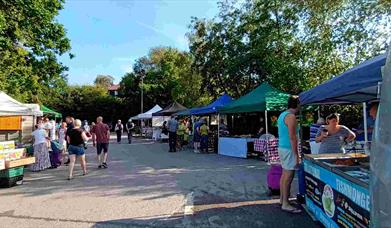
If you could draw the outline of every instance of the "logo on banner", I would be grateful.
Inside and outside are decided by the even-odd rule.
[[[325,185],[323,192],[322,199],[323,208],[327,216],[331,218],[334,216],[335,210],[334,196],[333,191],[330,185]]]

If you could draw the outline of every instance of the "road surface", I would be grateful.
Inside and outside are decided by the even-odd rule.
[[[307,214],[293,215],[280,211],[278,200],[267,197],[266,176],[268,166],[264,162],[254,159],[243,159],[221,156],[214,154],[196,154],[188,150],[175,153],[167,153],[168,145],[145,140],[136,140],[134,144],[110,144],[110,159],[108,169],[98,169],[95,159],[95,150],[91,146],[87,152],[89,175],[83,176],[78,164],[74,179],[70,181],[66,180],[67,174],[67,166],[35,173],[27,171],[23,185],[7,189],[0,189],[0,227],[158,227],[318,227]]]

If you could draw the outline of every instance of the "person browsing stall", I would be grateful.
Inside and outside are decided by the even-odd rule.
[[[199,131],[201,136],[201,149],[200,147],[201,152],[207,153],[208,151],[208,138],[209,128],[208,128],[206,119],[204,119],[200,128],[199,127]]]
[[[319,154],[326,153],[344,153],[343,146],[346,141],[350,142],[354,140],[356,136],[355,133],[345,126],[339,124],[340,119],[338,114],[334,113],[327,116],[326,121],[327,125],[324,125],[319,128],[316,138],[316,142],[320,143]]]
[[[35,130],[32,132],[33,140],[34,156],[36,160],[36,161],[31,167],[32,171],[34,172],[38,172],[46,169],[50,167],[51,165],[49,155],[47,140],[49,140],[49,139],[46,134],[46,131],[39,125],[35,125]]]
[[[178,123],[176,119],[176,116],[172,116],[170,120],[168,122],[167,127],[168,125],[169,139],[169,152],[176,152],[177,133],[178,127]]]
[[[184,122],[186,120],[181,120],[178,127],[177,131],[178,141],[178,146],[180,150],[182,150],[183,142],[184,144],[184,139],[186,131],[186,126]]]
[[[298,142],[297,135],[298,131],[297,124],[296,115],[299,110],[299,96],[290,96],[288,100],[288,110],[281,113],[277,121],[278,125],[278,131],[279,139],[278,152],[283,170],[282,175],[280,181],[280,196],[281,210],[292,213],[301,213],[301,210],[294,207],[290,204],[289,199],[291,187],[292,182],[294,177],[295,171],[298,167],[300,162],[300,158],[298,150]]]

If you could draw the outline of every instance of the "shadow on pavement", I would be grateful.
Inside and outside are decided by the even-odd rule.
[[[304,227],[308,228],[315,227],[322,227],[322,226],[314,222],[303,212],[300,214],[292,214],[281,212],[278,204],[271,204],[267,205],[259,205],[243,206],[231,208],[216,208],[204,210],[192,215],[187,216],[179,215],[175,215],[167,217],[148,218],[126,219],[99,222],[92,226],[96,228],[107,227],[244,227],[248,228],[253,227],[274,227],[299,228]]]

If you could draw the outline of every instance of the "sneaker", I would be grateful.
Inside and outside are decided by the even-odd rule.
[[[102,163],[103,168],[108,168],[108,167],[107,163]]]
[[[102,165],[99,165],[98,168],[101,169],[102,167]]]

